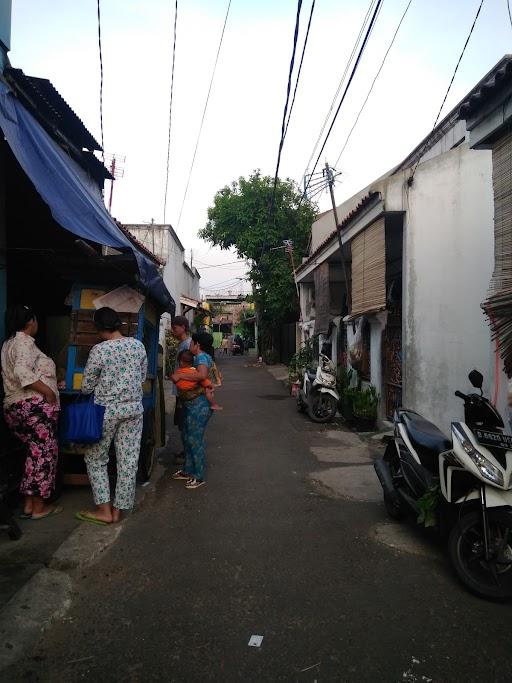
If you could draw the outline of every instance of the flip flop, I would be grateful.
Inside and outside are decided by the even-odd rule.
[[[64,509],[60,506],[56,506],[50,511],[49,512],[42,515],[36,516],[32,515],[31,514],[30,519],[36,521],[60,514],[63,510]]]
[[[107,526],[111,523],[101,520],[100,520],[87,513],[80,512],[75,513],[75,518],[81,521],[101,526]]]
[[[23,520],[32,519],[32,513],[27,513],[23,512],[19,514],[19,519]]]

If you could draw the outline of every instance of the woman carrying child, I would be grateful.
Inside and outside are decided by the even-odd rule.
[[[220,406],[214,403],[212,386],[209,377],[213,364],[213,336],[207,333],[193,334],[190,350],[194,357],[193,367],[186,367],[186,357],[181,356],[179,369],[171,377],[172,381],[176,384],[184,401],[184,421],[182,435],[185,451],[185,465],[183,470],[179,470],[173,475],[173,479],[186,480],[186,489],[195,489],[205,484],[204,476],[205,462],[204,433],[213,410],[219,410]],[[183,383],[195,383],[195,388],[185,387]],[[209,384],[201,386],[206,380]]]

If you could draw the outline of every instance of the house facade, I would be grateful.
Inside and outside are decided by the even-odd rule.
[[[176,233],[170,224],[150,224],[129,224],[125,227],[148,249],[160,260],[162,271],[162,276],[166,286],[176,302],[176,315],[185,315],[192,325],[195,313],[200,307],[200,275],[197,269],[187,263],[185,256],[185,249]],[[163,326],[168,326],[170,321],[168,316]]]
[[[363,383],[373,383],[380,396],[380,418],[390,419],[395,406],[406,405],[447,430],[451,421],[462,416],[462,407],[453,391],[468,389],[467,373],[476,366],[485,375],[485,390],[503,413],[505,402],[501,369],[496,367],[496,347],[480,303],[485,301],[494,267],[494,208],[491,151],[471,149],[465,123],[457,106],[401,164],[338,207],[343,254],[340,248],[332,210],[321,215],[312,227],[311,253],[297,270],[301,299],[303,340],[316,335],[319,347],[326,342],[337,363],[354,367]],[[499,70],[511,59],[506,56],[491,73]],[[477,92],[489,74],[471,92]]]

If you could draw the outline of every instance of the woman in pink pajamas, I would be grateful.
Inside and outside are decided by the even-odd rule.
[[[54,491],[58,449],[56,432],[59,410],[59,402],[55,366],[52,360],[44,355],[37,347],[34,338],[39,330],[35,313],[27,306],[17,305],[10,308],[7,313],[7,340],[3,345],[1,354],[2,376],[5,395],[4,402],[4,416],[9,429],[26,447],[25,467],[20,489],[24,497],[23,518],[39,520],[61,512],[63,508],[48,504],[47,500]]]

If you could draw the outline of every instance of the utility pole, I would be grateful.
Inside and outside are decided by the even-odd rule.
[[[190,257],[190,267],[192,270],[193,264],[193,251],[191,248]]]
[[[328,182],[335,224],[338,240],[342,267],[346,288],[346,301],[349,312],[351,308],[350,285],[348,274],[348,270],[343,250],[343,244],[340,225],[339,224],[337,209],[334,194],[334,189],[335,176],[332,169],[330,168],[328,163],[326,161],[324,172],[324,176]]]
[[[302,313],[300,305],[300,295],[299,286],[296,279],[296,270],[294,261],[293,250],[293,240],[283,240],[283,246],[271,248],[270,251],[274,251],[278,250],[283,249],[289,254],[293,277],[299,304],[299,309],[300,319],[302,322]]]
[[[293,248],[293,240],[284,240],[284,246],[286,251],[289,255],[292,269],[293,276],[297,294],[300,304],[300,298],[299,287],[296,278],[296,270],[294,261]]]

